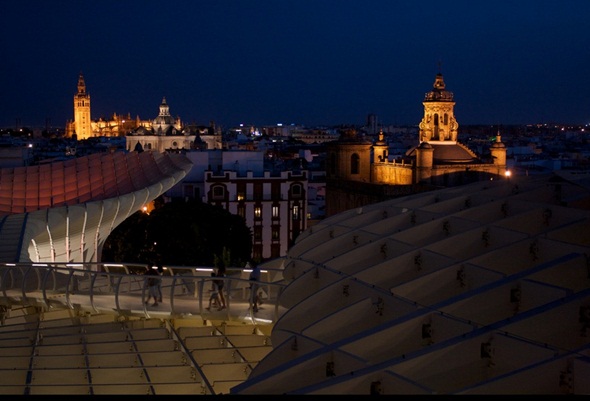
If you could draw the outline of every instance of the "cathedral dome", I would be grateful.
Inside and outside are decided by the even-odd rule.
[[[175,132],[175,125],[176,121],[171,115],[169,111],[169,107],[166,102],[166,98],[164,97],[159,107],[160,111],[158,116],[154,119],[152,123],[152,127],[156,135],[170,135]]]

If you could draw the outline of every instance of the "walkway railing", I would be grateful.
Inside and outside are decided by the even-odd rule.
[[[138,264],[73,264],[57,263],[47,264],[25,263],[0,263],[0,304],[13,303],[49,308],[70,308],[84,311],[149,317],[174,318],[200,317],[206,320],[245,320],[259,324],[273,324],[283,312],[278,302],[285,284],[280,270],[262,270],[261,281],[257,292],[263,304],[256,308],[252,308],[252,295],[248,278],[250,270],[239,268],[227,268],[225,277],[221,279],[225,282],[223,290],[226,302],[226,309],[216,307],[208,308],[212,285],[212,267],[189,267],[165,266],[161,276],[162,300],[156,307],[147,302],[148,295],[146,265]]]

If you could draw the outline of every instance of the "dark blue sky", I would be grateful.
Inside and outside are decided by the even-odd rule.
[[[259,125],[284,124],[322,125],[363,124],[368,113],[376,113],[383,124],[418,124],[423,114],[422,98],[431,88],[440,63],[448,90],[455,92],[455,112],[459,124],[590,123],[590,3],[586,0],[407,1],[385,0],[175,0],[23,1],[2,2],[0,25],[0,127],[14,127],[17,118],[24,126],[44,126],[48,117],[52,126],[62,126],[73,117],[73,101],[79,72],[84,74],[92,104],[92,118],[111,117],[114,112],[144,119],[156,118],[162,98],[166,97],[171,113],[187,123],[208,124],[211,119],[225,127],[246,123]]]

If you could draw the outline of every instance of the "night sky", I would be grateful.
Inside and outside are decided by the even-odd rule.
[[[382,125],[418,125],[423,114],[423,95],[431,89],[436,74],[442,71],[448,90],[455,94],[455,112],[459,125],[479,124],[590,123],[590,2],[586,0],[405,1],[389,0],[150,0],[50,1],[4,0],[0,8],[0,127],[45,126],[63,127],[73,116],[73,101],[79,73],[83,73],[91,99],[91,118],[111,118],[114,113],[149,119],[157,117],[164,96],[173,116],[179,116],[183,122],[208,125],[211,120],[226,128],[242,123],[255,125],[298,124],[309,126],[349,124],[364,124],[369,113],[377,114]]]

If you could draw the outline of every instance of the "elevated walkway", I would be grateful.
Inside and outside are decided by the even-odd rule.
[[[243,382],[260,360],[271,351],[270,330],[283,311],[277,304],[283,287],[280,272],[262,271],[264,300],[256,313],[249,306],[248,271],[232,268],[225,279],[227,309],[207,311],[211,285],[211,268],[166,267],[162,280],[163,300],[157,307],[146,304],[145,265],[71,265],[21,264],[0,264],[0,394],[15,395],[42,394],[229,394],[232,387]]]

